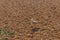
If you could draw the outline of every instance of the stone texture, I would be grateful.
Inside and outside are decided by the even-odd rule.
[[[1,29],[6,31],[4,32],[7,32],[7,35],[3,34],[5,35],[1,35],[0,33],[0,39],[1,39],[5,40],[5,38],[9,38],[7,40],[60,40],[60,0],[0,0],[0,31]],[[32,29],[34,29],[35,31],[34,32],[33,34]],[[34,28],[39,28],[35,30],[35,29]],[[2,32],[1,30],[0,32]]]

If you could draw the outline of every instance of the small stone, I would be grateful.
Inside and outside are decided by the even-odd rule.
[[[31,20],[33,24],[36,24],[38,22],[32,18]]]
[[[32,29],[32,32],[36,32],[41,28],[36,28],[36,27]]]

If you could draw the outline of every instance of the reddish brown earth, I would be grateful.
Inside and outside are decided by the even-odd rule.
[[[60,0],[0,0],[0,40],[60,40]]]

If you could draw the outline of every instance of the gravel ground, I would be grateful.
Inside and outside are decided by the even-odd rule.
[[[0,0],[0,40],[60,40],[60,0]]]

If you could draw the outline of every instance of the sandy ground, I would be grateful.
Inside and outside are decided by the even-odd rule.
[[[60,40],[60,0],[0,0],[0,40]]]

